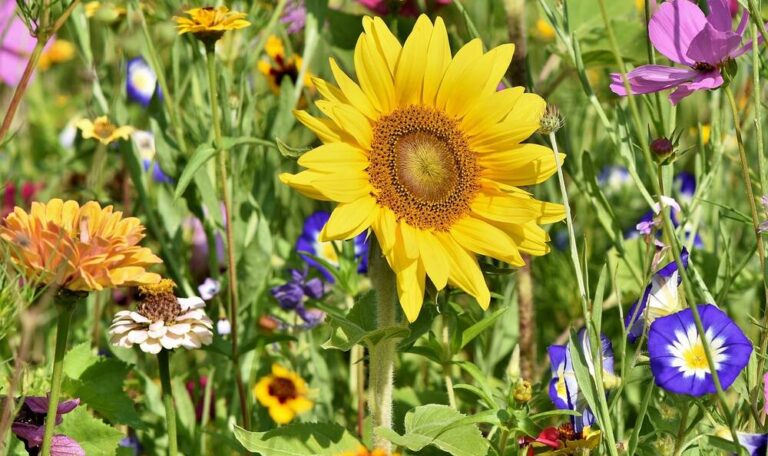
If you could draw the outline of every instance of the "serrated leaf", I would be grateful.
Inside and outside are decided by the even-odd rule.
[[[360,444],[358,440],[341,426],[334,423],[298,423],[285,426],[266,432],[249,432],[235,425],[234,434],[238,441],[249,451],[266,456],[336,456],[344,452],[356,450]]]
[[[410,332],[406,326],[393,326],[382,328],[377,328],[375,313],[376,300],[374,291],[370,291],[357,300],[353,307],[346,316],[332,313],[328,313],[328,320],[332,329],[331,337],[323,344],[323,348],[329,348],[347,351],[357,344],[365,344],[371,347],[376,345],[382,341],[393,338],[406,338]]]
[[[64,360],[64,374],[73,379],[79,379],[83,372],[88,368],[99,361],[99,357],[92,351],[90,342],[84,342],[69,350],[66,354]]]
[[[102,421],[92,416],[84,406],[80,406],[71,412],[63,415],[63,422],[55,428],[56,434],[63,434],[75,440],[83,449],[88,456],[111,456],[115,454],[119,443],[123,436],[121,432],[106,424]]]
[[[412,451],[418,451],[430,445],[434,446],[454,456],[475,456],[487,453],[489,446],[488,440],[481,433],[476,424],[466,421],[469,417],[446,405],[432,404],[418,407],[408,412],[405,418],[405,434],[401,435],[389,429],[377,427],[374,432],[378,435],[387,439],[399,446],[407,448]]]

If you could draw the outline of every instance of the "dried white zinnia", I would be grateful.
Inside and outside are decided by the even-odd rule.
[[[172,291],[175,285],[172,281],[165,279],[158,284],[140,287],[141,301],[136,311],[121,311],[116,314],[109,331],[111,343],[118,346],[129,348],[136,344],[146,353],[157,354],[164,348],[170,350],[182,347],[189,349],[200,347],[211,343],[213,322],[204,311],[205,303],[200,297],[184,298],[177,298]]]

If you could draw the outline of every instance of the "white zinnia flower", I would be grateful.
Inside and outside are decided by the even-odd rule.
[[[204,311],[205,303],[200,297],[178,298],[171,292],[173,287],[172,282],[164,280],[158,285],[141,287],[142,301],[136,311],[121,311],[117,313],[109,330],[111,343],[118,346],[130,348],[137,343],[145,353],[158,354],[163,348],[170,350],[182,347],[187,349],[198,348],[211,343],[213,322]]]

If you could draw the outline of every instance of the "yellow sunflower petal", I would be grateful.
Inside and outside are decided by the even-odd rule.
[[[513,195],[501,193],[493,193],[481,192],[476,197],[471,206],[473,212],[486,219],[504,223],[525,223],[536,219],[540,214],[536,207],[530,205],[526,199],[518,195]]]
[[[294,116],[303,124],[312,131],[325,143],[334,142],[338,142],[342,140],[341,136],[331,127],[332,121],[315,118],[306,111],[301,110],[299,111],[294,111]]]
[[[376,202],[373,198],[366,196],[350,203],[340,204],[335,208],[325,226],[320,234],[321,241],[325,242],[333,240],[345,240],[356,236],[365,230],[370,226],[375,215]]]
[[[438,17],[435,22],[429,44],[425,64],[423,85],[422,102],[426,105],[433,105],[442,80],[451,61],[451,52],[446,29],[442,18]]]
[[[485,93],[491,93],[496,91],[499,85],[508,69],[515,51],[515,45],[510,43],[510,44],[501,45],[491,51],[495,53],[495,57],[485,85],[481,91]]]
[[[280,181],[285,184],[290,186],[306,196],[315,199],[322,201],[330,201],[331,199],[318,191],[312,182],[312,178],[316,176],[316,174],[310,171],[304,171],[297,174],[281,173],[279,176]]]
[[[335,201],[342,203],[349,203],[365,196],[369,195],[372,189],[367,176],[364,171],[344,170],[343,173],[319,173],[312,171],[305,171],[299,174],[312,173],[309,177],[312,185],[316,188],[318,192]]]
[[[499,181],[508,185],[521,186],[533,185],[544,181],[557,172],[557,167],[552,150],[544,146],[533,144],[524,144],[505,152],[494,152],[478,155],[478,163],[483,169],[481,173],[483,177]],[[560,164],[564,161],[565,155],[560,153]]]
[[[389,254],[393,248],[397,238],[396,232],[397,230],[397,222],[394,214],[389,208],[380,208],[377,219],[374,223],[373,228],[382,250],[385,255]]]
[[[473,62],[460,74],[451,76],[447,75],[442,84],[447,84],[453,94],[447,101],[444,110],[460,119],[473,109],[480,101],[484,95],[492,93],[492,91],[482,91],[477,89],[484,86],[492,75],[495,66],[500,65],[500,62],[504,62],[508,65],[514,51],[514,45],[506,44],[492,50]],[[497,78],[494,85],[499,85]]]
[[[324,172],[334,172],[340,170],[350,170],[361,171],[368,166],[368,159],[361,149],[346,143],[330,143],[318,147],[303,154],[298,160],[299,165],[312,170]]]
[[[458,92],[464,89],[463,80],[465,73],[482,58],[483,54],[482,49],[482,42],[478,39],[474,39],[459,50],[453,58],[446,70],[436,97],[436,107],[440,109],[446,109],[446,105],[450,102],[453,107],[456,104],[450,100],[457,96],[464,97]],[[473,92],[478,93],[475,89]]]
[[[313,405],[313,402],[304,397],[300,396],[296,398],[287,401],[287,405],[292,409],[298,414],[306,412],[312,409]]]
[[[416,320],[423,304],[425,287],[425,273],[423,265],[420,261],[412,261],[408,266],[396,272],[396,278],[398,294],[401,306],[409,323]]]
[[[311,78],[313,86],[316,87],[321,96],[330,101],[336,104],[347,104],[348,100],[340,88],[324,80],[317,78]]]
[[[522,95],[505,119],[493,127],[482,132],[469,139],[471,148],[478,153],[507,150],[519,144],[535,132],[540,126],[540,119],[546,107],[544,100],[537,95],[527,93]]]
[[[403,220],[398,221],[400,235],[401,235],[399,239],[403,247],[403,252],[406,258],[410,260],[418,259],[419,251],[418,241],[416,233],[417,229],[413,227]]]
[[[475,257],[460,246],[447,233],[438,233],[437,238],[447,253],[446,258],[449,265],[449,283],[453,284],[474,297],[483,309],[487,309],[490,302],[490,292]]]
[[[512,109],[524,92],[524,88],[520,87],[515,87],[492,93],[482,98],[461,120],[461,128],[469,138],[481,132],[489,126],[497,123],[505,117]]]
[[[373,38],[379,51],[385,58],[390,74],[394,75],[396,66],[402,47],[399,41],[389,29],[384,21],[378,17],[373,18],[368,17],[364,17],[363,22],[364,32]]]
[[[337,124],[341,128],[345,128],[358,143],[366,150],[370,149],[373,133],[371,125],[365,116],[351,106],[347,105],[336,105],[333,110],[334,118]]]
[[[389,113],[394,107],[394,84],[385,59],[377,49],[373,38],[363,34],[358,40],[354,53],[354,59],[355,67],[361,88],[377,110],[384,114]]]
[[[395,89],[397,100],[401,106],[418,103],[421,99],[423,81],[424,77],[425,65],[412,64],[415,62],[426,62],[428,48],[433,29],[432,23],[426,15],[421,15],[417,21],[411,33],[403,46],[395,74]]]
[[[277,404],[269,407],[269,414],[272,419],[278,424],[287,424],[292,421],[295,416],[295,412],[289,407],[286,405]]]
[[[470,251],[495,258],[509,263],[515,266],[522,266],[525,264],[512,238],[500,229],[487,222],[470,216],[462,219],[457,222],[451,227],[450,234],[461,246]],[[493,239],[493,243],[488,241]]]
[[[427,231],[420,230],[416,230],[417,237],[420,250],[420,259],[423,263],[424,268],[431,280],[437,290],[441,290],[446,286],[449,273],[448,263],[446,259],[447,254],[440,243],[433,234]]]
[[[353,106],[371,120],[378,119],[378,113],[358,84],[353,81],[337,64],[335,60],[331,57],[330,64],[333,75],[336,82],[346,98]]]

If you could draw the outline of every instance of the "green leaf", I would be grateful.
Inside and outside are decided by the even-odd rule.
[[[99,357],[92,351],[90,342],[84,342],[69,350],[65,355],[63,368],[65,375],[73,379],[79,379],[85,370],[99,361]]]
[[[323,344],[323,348],[329,348],[347,351],[357,344],[365,344],[371,347],[386,339],[407,337],[410,332],[406,326],[391,326],[383,328],[377,328],[375,308],[376,304],[375,291],[370,291],[357,300],[353,307],[346,316],[332,313],[327,314],[332,330],[330,338]]]
[[[235,437],[248,451],[255,452],[264,456],[334,456],[347,451],[355,451],[361,443],[340,425],[333,423],[297,423],[278,428],[267,432],[249,432],[235,425],[234,431]]]
[[[92,416],[84,406],[80,406],[71,412],[63,415],[63,422],[54,429],[57,434],[63,434],[75,440],[83,449],[88,456],[111,456],[116,453],[119,442],[123,436],[121,432],[106,424],[102,421]]]
[[[432,404],[418,407],[408,412],[405,418],[405,434],[401,435],[389,429],[378,427],[374,430],[376,434],[412,451],[419,451],[430,445],[434,446],[454,456],[475,456],[487,453],[489,446],[488,440],[481,433],[475,423],[465,421],[469,418],[449,406],[443,405]]]
[[[495,323],[497,319],[503,315],[509,307],[503,307],[498,309],[491,314],[474,324],[462,332],[461,339],[460,349],[462,349],[470,342],[484,331]]]
[[[198,170],[210,159],[216,154],[217,150],[211,145],[206,143],[199,146],[197,148],[193,153],[190,159],[179,178],[174,194],[174,198],[177,199],[182,195]]]
[[[276,137],[276,145],[278,150],[283,157],[295,159],[299,157],[309,150],[311,148],[301,147],[292,147],[288,145],[280,139]]]
[[[134,407],[133,402],[123,390],[123,383],[131,367],[117,359],[106,359],[93,356],[96,360],[82,370],[83,363],[87,363],[82,346],[80,344],[70,356],[72,360],[80,360],[81,365],[73,367],[67,366],[68,374],[79,374],[76,379],[66,378],[63,387],[67,395],[71,397],[77,397],[109,421],[128,425],[137,428],[144,428],[141,420]]]

